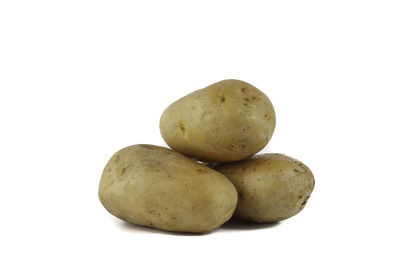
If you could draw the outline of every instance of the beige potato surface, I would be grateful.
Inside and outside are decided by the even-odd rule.
[[[299,161],[290,157],[280,154],[265,154],[255,156],[246,160],[234,163],[222,164],[214,168],[219,171],[227,177],[235,186],[239,195],[238,205],[233,216],[246,220],[260,222],[274,222],[283,220],[293,216],[300,212],[305,206],[314,187],[315,182],[313,175],[308,167]]]
[[[167,144],[173,149],[187,155],[203,161],[218,162],[228,162],[241,160],[250,157],[265,147],[271,138],[276,124],[274,108],[266,95],[255,87],[245,82],[237,80],[223,80],[185,96],[170,105],[163,113],[160,120],[160,128],[161,134]]]
[[[108,162],[104,169],[99,186],[99,197],[102,204],[110,213],[123,220],[136,224],[171,231],[202,233],[215,229],[228,220],[233,214],[237,201],[237,193],[231,182],[220,173],[201,164],[179,153],[166,148],[150,145],[134,145],[125,148],[115,153]]]

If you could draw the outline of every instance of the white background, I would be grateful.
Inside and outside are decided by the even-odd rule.
[[[2,0],[0,4],[0,167],[0,207],[0,266],[367,266],[399,266],[400,166],[399,162],[400,18],[400,1],[370,1],[341,0],[331,1],[82,1],[34,1]],[[274,104],[277,116],[277,127],[271,142],[264,151],[285,153],[306,163],[315,174],[316,186],[305,210],[296,216],[275,226],[231,223],[207,235],[187,235],[170,233],[129,225],[113,217],[100,204],[97,194],[99,180],[104,166],[114,152],[125,146],[141,143],[165,145],[159,133],[158,124],[161,113],[171,102],[192,91],[226,78],[235,78],[249,82],[266,93]]]

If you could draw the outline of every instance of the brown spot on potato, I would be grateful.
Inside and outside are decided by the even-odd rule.
[[[119,176],[122,176],[126,171],[128,167],[129,166],[123,166],[121,169]]]
[[[299,166],[303,169],[305,169],[305,167],[301,162],[297,161],[294,162],[294,163]]]
[[[183,135],[185,135],[185,128],[183,123],[181,122],[179,122],[179,127]]]
[[[302,202],[301,206],[307,205],[306,204],[307,202],[310,197],[311,196],[307,196],[303,202]]]
[[[233,151],[237,151],[238,149],[238,147],[237,146],[233,144],[229,144],[228,149]]]
[[[224,96],[220,96],[220,101],[221,103],[225,101],[225,97]]]

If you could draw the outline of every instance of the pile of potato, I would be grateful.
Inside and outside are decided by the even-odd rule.
[[[123,220],[136,224],[172,231],[203,233],[217,228],[234,216],[240,219],[262,223],[281,221],[297,214],[303,209],[314,187],[314,178],[309,168],[296,159],[280,154],[263,154],[252,156],[265,147],[270,140],[274,131],[276,120],[273,106],[265,94],[250,84],[237,80],[224,80],[187,95],[173,103],[163,112],[160,121],[161,134],[165,141],[172,149],[151,145],[135,145],[124,148],[113,155],[104,169],[99,186],[99,197],[102,204],[110,213]]]

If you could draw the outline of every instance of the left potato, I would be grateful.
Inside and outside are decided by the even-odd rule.
[[[128,222],[141,225],[171,231],[201,233],[210,231],[217,228],[230,219],[236,207],[238,197],[235,187],[225,176],[179,153],[163,147],[148,145],[134,145],[125,148],[115,153],[108,162],[104,169],[99,186],[99,198],[104,207],[113,215]]]

